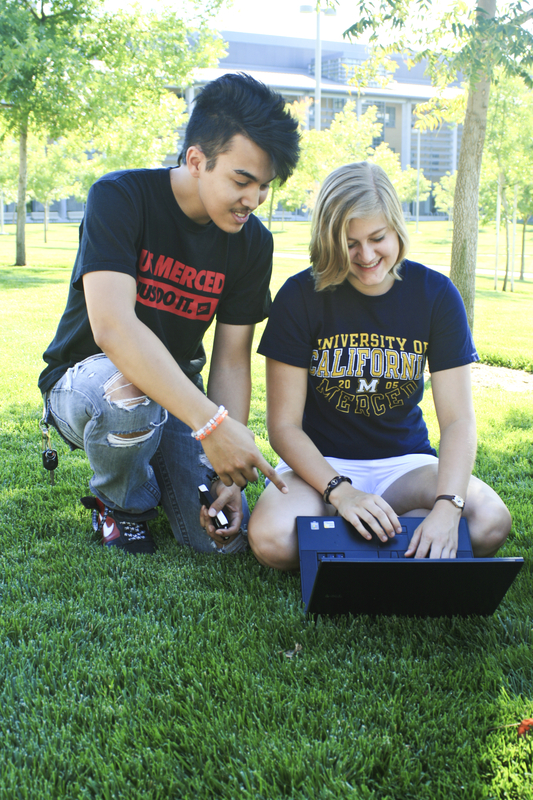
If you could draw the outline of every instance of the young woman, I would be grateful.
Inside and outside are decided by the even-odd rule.
[[[446,276],[406,259],[408,237],[399,200],[386,174],[379,166],[365,162],[339,167],[326,179],[320,191],[313,219],[310,251],[312,267],[288,279],[276,298],[258,351],[267,357],[267,417],[270,442],[281,458],[278,468],[290,491],[284,496],[271,484],[259,499],[249,524],[249,542],[260,563],[285,570],[299,567],[295,520],[297,516],[341,514],[366,538],[371,538],[364,522],[384,541],[401,530],[398,515],[425,516],[409,544],[408,557],[454,558],[461,514],[467,517],[475,556],[492,556],[504,541],[512,525],[509,511],[493,490],[471,474],[476,452],[476,433],[470,381],[470,363],[478,360],[460,295]],[[431,444],[419,404],[423,395],[426,358],[431,372],[431,384],[440,430],[439,459]]]

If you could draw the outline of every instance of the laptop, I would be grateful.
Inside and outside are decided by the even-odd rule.
[[[523,558],[474,558],[466,519],[460,521],[457,555],[455,559],[424,559],[404,558],[408,544],[422,517],[399,517],[403,531],[383,544],[374,533],[371,540],[366,539],[341,517],[331,517],[297,517],[297,523],[302,595],[308,613],[329,615],[348,614],[428,616],[433,617],[447,616],[490,615],[495,611],[523,564]]]

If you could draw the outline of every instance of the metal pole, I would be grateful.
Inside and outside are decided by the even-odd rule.
[[[317,24],[317,28],[315,48],[315,129],[319,132],[321,129],[321,72],[322,64],[321,43],[320,20],[321,10],[318,2],[316,8]]]

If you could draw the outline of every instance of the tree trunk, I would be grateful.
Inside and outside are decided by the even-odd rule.
[[[20,266],[26,265],[25,241],[26,205],[27,167],[27,121],[21,125],[20,131],[19,154],[19,167],[18,188],[17,211],[16,246],[16,260],[15,265]]]
[[[520,276],[519,280],[524,281],[525,279],[525,252],[526,234],[527,222],[528,218],[527,214],[524,215],[522,235],[521,265]]]
[[[47,243],[47,238],[48,220],[49,206],[48,202],[44,202],[44,220],[43,218],[44,225],[44,243]]]
[[[498,171],[497,186],[496,222],[496,232],[495,255],[494,287],[496,292],[498,288],[498,277],[499,255],[499,243],[501,220],[501,175]]]
[[[507,286],[509,273],[510,257],[510,245],[509,222],[509,207],[505,190],[505,185],[502,188],[502,203],[504,208],[505,216],[506,244],[506,267],[502,291],[507,291]]]
[[[271,189],[271,196],[269,210],[268,225],[268,229],[271,230],[272,224],[273,207],[275,192],[276,194],[275,189]]]
[[[512,238],[511,261],[511,292],[514,292],[515,259],[516,245],[516,237],[517,215],[517,207],[518,187],[515,183],[514,190],[513,210],[512,225]]]
[[[462,296],[471,330],[474,326],[475,277],[477,254],[479,209],[478,205],[481,163],[486,130],[490,85],[490,78],[483,76],[476,82],[470,81],[467,107],[461,144],[453,211],[454,223],[452,245],[450,277]],[[496,0],[478,0],[477,9],[483,16],[494,17],[496,10]]]

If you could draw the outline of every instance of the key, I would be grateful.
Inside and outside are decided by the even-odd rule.
[[[43,463],[43,467],[50,472],[50,482],[53,487],[54,483],[54,471],[58,465],[58,455],[56,450],[49,448],[43,452],[42,457]]]

